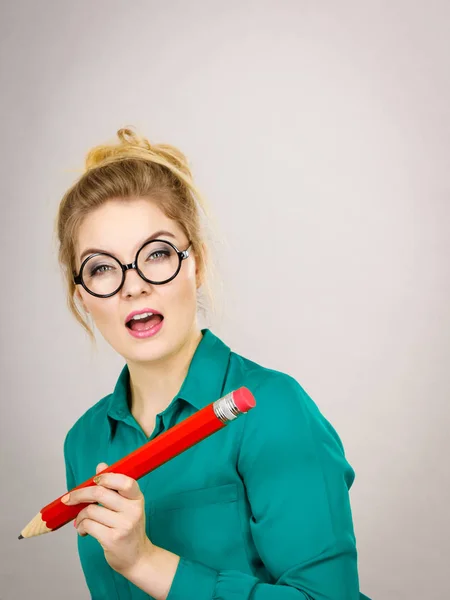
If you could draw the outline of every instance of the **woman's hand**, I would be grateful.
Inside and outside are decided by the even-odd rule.
[[[139,563],[148,559],[156,547],[152,544],[145,531],[145,500],[136,480],[122,474],[108,473],[101,475],[97,485],[79,489],[70,493],[70,499],[64,503],[70,505],[87,502],[92,503],[79,512],[75,521],[75,525],[79,534],[83,536],[88,534],[96,538],[103,548],[107,562],[115,570],[126,577],[126,572],[136,568]],[[108,467],[106,463],[98,463],[96,470],[96,474]],[[100,503],[101,506],[93,503]]]

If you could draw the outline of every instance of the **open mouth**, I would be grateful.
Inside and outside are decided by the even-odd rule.
[[[164,318],[162,314],[149,313],[143,313],[135,315],[130,319],[126,323],[126,327],[134,331],[147,331],[160,324]]]

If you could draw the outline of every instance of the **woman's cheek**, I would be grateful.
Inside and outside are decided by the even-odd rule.
[[[97,328],[100,333],[113,347],[117,348],[117,345],[123,337],[126,332],[124,323],[122,323],[117,315],[113,316],[108,313],[106,314],[102,311],[91,315]]]

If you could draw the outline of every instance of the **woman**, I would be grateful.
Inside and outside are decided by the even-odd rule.
[[[242,385],[251,389],[257,401],[257,407],[228,426],[137,481],[120,474],[104,474],[97,484],[71,493],[68,504],[89,503],[77,516],[78,550],[87,585],[94,600],[153,598],[160,600],[355,600],[360,598],[357,569],[357,557],[348,492],[355,474],[346,460],[340,438],[300,385],[291,376],[263,367],[235,353],[208,329],[200,330],[197,321],[198,295],[208,281],[207,247],[202,224],[202,201],[193,183],[185,157],[175,147],[151,144],[128,129],[121,129],[118,144],[95,147],[87,156],[85,173],[62,198],[57,218],[59,257],[67,281],[69,307],[92,337],[88,316],[125,363],[114,390],[84,413],[69,431],[64,442],[67,488],[71,489],[208,404]]]

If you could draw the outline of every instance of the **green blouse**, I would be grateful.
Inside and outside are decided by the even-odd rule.
[[[204,329],[181,389],[166,409],[157,415],[155,428],[149,439],[129,411],[129,367],[123,368],[113,392],[88,409],[69,430],[64,443],[67,489],[72,489],[93,475],[99,462],[113,463],[205,406],[240,386],[249,387],[257,402],[255,408],[139,480],[139,486],[145,498],[147,535],[154,544],[175,553],[181,557],[167,600],[359,600],[366,597],[359,592],[356,546],[348,491],[354,480],[354,471],[347,461],[338,435],[297,381],[286,374],[265,368],[235,353],[208,329]],[[93,600],[140,600],[152,598],[110,567],[97,540],[90,535],[77,537],[79,555],[86,582]]]

